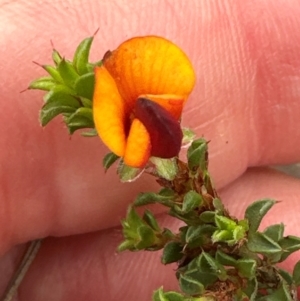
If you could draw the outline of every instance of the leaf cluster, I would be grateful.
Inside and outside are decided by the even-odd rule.
[[[39,78],[31,82],[28,88],[42,90],[47,92],[44,97],[44,104],[40,112],[40,121],[42,126],[46,126],[49,122],[59,115],[63,115],[63,120],[67,127],[70,134],[80,129],[90,129],[89,131],[82,133],[85,136],[94,136],[97,134],[95,130],[93,118],[92,103],[95,77],[93,70],[96,65],[101,65],[101,61],[94,63],[89,62],[90,49],[94,38],[93,36],[83,40],[78,46],[74,54],[72,61],[68,60],[61,56],[59,52],[54,48],[52,53],[53,65],[44,65],[40,66],[48,73],[48,76]]]
[[[300,249],[300,238],[292,236],[284,236],[284,224],[272,225],[262,231],[259,230],[262,219],[277,202],[270,199],[264,199],[253,203],[247,208],[243,219],[239,220],[231,216],[223,205],[213,186],[208,170],[207,142],[203,138],[193,141],[187,150],[187,164],[178,159],[174,161],[176,173],[174,177],[169,177],[168,172],[164,179],[161,172],[151,172],[158,177],[158,182],[163,187],[158,193],[148,192],[139,194],[130,208],[126,218],[122,221],[124,240],[118,250],[155,250],[162,249],[161,263],[165,264],[176,263],[177,267],[176,274],[182,293],[166,292],[161,288],[154,293],[153,300],[171,301],[182,300],[240,300],[263,301],[270,300],[275,301],[296,300],[294,295],[296,288],[300,283],[300,262],[296,265],[292,275],[275,264],[282,262],[291,254]],[[161,229],[153,214],[146,210],[143,217],[139,216],[134,208],[150,204],[159,204],[167,208],[170,215],[184,222],[184,224],[177,233],[173,233],[168,229]],[[158,167],[164,164],[156,162]]]

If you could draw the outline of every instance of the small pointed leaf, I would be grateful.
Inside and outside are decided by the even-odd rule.
[[[187,155],[188,161],[188,165],[191,170],[195,170],[196,169],[200,166],[200,168],[202,171],[206,170],[207,164],[206,160],[207,152],[207,143],[205,139],[201,138],[192,142],[191,146],[188,149]]]
[[[35,80],[30,83],[28,89],[36,89],[40,90],[49,91],[55,87],[56,83],[51,77],[41,77]]]
[[[92,129],[88,131],[86,131],[81,133],[82,136],[87,137],[93,137],[98,136],[98,134],[96,130],[97,129]]]
[[[161,232],[161,230],[159,226],[155,217],[152,212],[146,209],[143,216],[143,219],[147,225],[151,227],[154,231]]]
[[[163,292],[163,291],[162,287],[154,292],[154,294],[152,298],[153,301],[187,301],[180,293],[172,291],[167,292]],[[189,301],[193,301],[192,299]]]
[[[139,234],[140,240],[136,245],[136,247],[139,251],[140,250],[152,247],[155,244],[156,238],[154,231],[149,227],[145,225],[141,225],[137,230],[138,234]]]
[[[52,57],[53,61],[56,66],[59,65],[60,61],[61,63],[62,57],[56,49],[53,49],[52,53]]]
[[[188,128],[183,127],[182,129],[183,135],[182,143],[182,147],[189,147],[193,141],[196,135],[194,131]]]
[[[295,266],[293,270],[293,274],[292,278],[294,283],[295,283],[296,286],[300,286],[300,261],[298,261]]]
[[[246,287],[243,291],[245,292],[248,297],[250,297],[249,301],[255,301],[257,300],[256,296],[257,298],[258,287],[258,283],[257,278],[252,279],[254,280],[249,281]]]
[[[284,228],[284,224],[282,223],[278,224],[275,224],[270,226],[265,229],[263,233],[269,237],[276,242],[283,238]]]
[[[278,289],[277,289],[272,293],[263,299],[265,301],[294,301],[291,295],[290,290],[287,284],[283,282]]]
[[[213,204],[215,208],[218,212],[219,213],[223,213],[225,210],[224,206],[220,199],[218,198],[214,198],[213,200]]]
[[[216,228],[214,226],[210,225],[198,225],[196,226],[189,226],[186,232],[185,238],[186,242],[190,248],[199,247],[209,242],[213,233],[214,232]]]
[[[78,109],[72,115],[68,117],[65,121],[68,127],[69,133],[72,134],[77,130],[80,129],[89,128],[93,128],[95,127],[93,119],[93,115],[92,110],[93,109],[82,107]]]
[[[183,212],[187,213],[201,206],[203,202],[203,199],[200,194],[195,191],[191,190],[190,191],[186,193],[183,199],[182,210]]]
[[[57,69],[64,82],[68,87],[73,88],[74,88],[75,82],[78,80],[79,76],[79,75],[75,70],[71,62],[67,61],[64,59],[63,58],[57,67]]]
[[[180,275],[179,282],[180,287],[182,291],[186,294],[191,295],[200,295],[204,292],[204,288],[203,284],[192,277],[190,277],[186,275]]]
[[[213,211],[205,211],[201,213],[199,217],[200,220],[205,223],[214,223],[215,221],[215,214],[217,214]]]
[[[295,236],[290,236],[292,235],[282,238],[279,242],[279,244],[283,250],[283,253],[281,257],[280,261],[283,261],[289,256],[296,251],[300,250],[300,238]]]
[[[232,257],[229,255],[219,250],[218,249],[215,256],[217,261],[221,264],[225,266],[233,266],[233,267],[237,266],[237,260]]]
[[[150,204],[159,203],[168,207],[172,207],[174,204],[173,200],[174,196],[174,192],[173,191],[168,189],[168,194],[166,188],[163,193],[140,193],[135,200],[134,203],[135,206],[140,206]]]
[[[278,271],[281,277],[286,281],[288,285],[292,285],[294,283],[295,285],[294,281],[295,281],[292,276],[289,272],[283,269],[278,268]],[[296,265],[295,268],[297,265],[296,263]]]
[[[54,91],[50,91],[47,95],[47,101],[42,108],[40,114],[40,121],[42,126],[44,126],[48,124],[51,120],[60,114],[65,113],[73,113],[79,105],[78,101],[72,96],[68,94],[58,92]]]
[[[237,267],[241,276],[251,280],[252,279],[256,276],[256,270],[257,264],[255,260],[251,259],[239,259],[237,262]]]
[[[120,157],[115,154],[111,152],[107,154],[106,154],[104,158],[103,159],[103,163],[102,163],[105,170],[106,171],[110,168],[112,164],[116,162]]]
[[[63,80],[58,71],[57,68],[50,65],[42,65],[43,69],[47,71],[50,76],[52,77],[55,82],[59,83],[63,83]]]
[[[269,255],[274,254],[282,252],[282,249],[278,243],[277,243],[269,237],[262,233],[258,232],[255,233],[249,234],[248,239],[247,245],[250,251],[266,255],[271,254]]]
[[[93,98],[94,89],[95,83],[95,76],[93,72],[91,73],[87,73],[77,78],[74,85],[74,89],[78,95],[79,96],[92,100]]]
[[[226,230],[233,231],[237,226],[236,222],[224,216],[223,216],[216,214],[215,217],[215,222],[217,227],[221,230]]]
[[[223,281],[227,279],[227,274],[225,269],[223,265],[221,264],[215,259],[212,256],[205,252],[202,252],[203,258],[204,259],[205,259],[210,267],[210,268],[218,277],[221,281]]]
[[[251,204],[246,210],[245,215],[245,219],[248,219],[249,223],[249,232],[253,232],[257,231],[262,220],[265,215],[276,203],[276,201],[269,199],[265,199],[263,200],[257,201]]]
[[[87,66],[89,57],[90,50],[93,40],[94,36],[84,39],[80,44],[79,44],[75,52],[73,60],[73,65],[79,74],[81,75],[88,72]]]
[[[139,178],[143,172],[145,170],[142,168],[136,168],[125,165],[121,160],[118,167],[118,174],[121,181],[122,182],[132,182]]]
[[[163,250],[163,254],[161,260],[162,263],[166,265],[167,264],[174,262],[176,262],[182,258],[183,256],[183,252],[182,254],[183,246],[180,244],[182,243],[172,241],[166,244]]]
[[[178,171],[177,164],[176,160],[174,158],[168,159],[164,159],[156,157],[152,157],[151,156],[150,161],[155,165],[157,174],[161,177],[169,181],[172,181],[175,177]]]

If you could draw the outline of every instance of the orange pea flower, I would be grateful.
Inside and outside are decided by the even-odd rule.
[[[124,42],[115,50],[106,54],[103,60],[103,66],[95,68],[95,76],[96,80],[93,101],[93,112],[96,129],[101,139],[112,152],[123,158],[125,164],[134,167],[143,167],[151,156],[166,158],[171,158],[178,155],[181,146],[182,134],[179,122],[184,105],[195,84],[195,73],[189,60],[182,50],[171,42],[163,38],[155,36],[146,36],[133,38]]]

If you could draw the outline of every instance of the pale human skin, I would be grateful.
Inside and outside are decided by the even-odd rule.
[[[281,201],[266,218],[264,225],[282,222],[286,225],[286,234],[299,235],[300,186],[299,180],[268,169],[266,165],[288,163],[300,161],[300,129],[299,125],[300,107],[300,2],[296,0],[284,1],[262,0],[213,0],[175,1],[149,0],[53,1],[0,1],[1,96],[0,127],[0,249],[0,293],[4,290],[26,242],[42,237],[53,236],[44,241],[41,251],[21,286],[16,301],[117,300],[150,300],[151,292],[163,284],[166,289],[177,289],[173,267],[162,267],[157,253],[127,253],[116,255],[115,250],[121,238],[118,226],[128,204],[138,192],[158,189],[152,178],[145,176],[133,184],[120,184],[113,169],[105,175],[100,163],[107,149],[98,138],[89,139],[74,135],[71,140],[59,118],[44,130],[38,124],[38,112],[42,104],[42,93],[34,91],[19,94],[33,79],[45,73],[31,62],[51,63],[50,39],[65,57],[70,57],[79,42],[99,28],[92,51],[92,59],[97,60],[109,49],[113,49],[126,39],[134,36],[152,34],[163,36],[172,40],[187,53],[194,65],[197,75],[197,84],[184,110],[183,124],[194,129],[210,141],[210,169],[223,200],[234,215],[241,217],[246,206],[256,199],[270,197]],[[176,223],[162,214],[160,221],[175,228]],[[284,267],[291,268],[300,254],[292,256]]]

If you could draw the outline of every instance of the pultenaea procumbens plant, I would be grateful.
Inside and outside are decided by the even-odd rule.
[[[103,161],[106,170],[119,158],[118,173],[121,180],[133,180],[142,169],[146,172],[156,177],[157,182],[163,187],[158,193],[148,192],[139,194],[128,210],[127,216],[122,222],[124,240],[119,247],[119,251],[128,250],[134,251],[143,250],[154,251],[163,249],[161,260],[163,264],[177,263],[176,275],[182,293],[174,292],[165,292],[161,287],[153,295],[153,301],[297,301],[297,286],[300,286],[300,262],[296,264],[292,274],[278,267],[277,263],[284,261],[289,255],[300,249],[300,238],[292,236],[284,236],[284,224],[272,225],[262,231],[259,230],[260,223],[268,211],[277,203],[273,200],[265,199],[253,203],[247,208],[243,219],[237,221],[224,207],[213,185],[208,169],[208,145],[204,138],[196,139],[186,129],[181,132],[180,119],[183,107],[195,83],[195,74],[188,58],[175,44],[161,37],[148,36],[134,38],[124,42],[115,50],[107,53],[102,61],[92,63],[88,62],[89,52],[93,37],[83,40],[77,48],[72,62],[65,59],[53,49],[54,66],[43,66],[50,76],[41,78],[31,83],[29,88],[49,91],[45,96],[40,118],[43,126],[61,113],[70,133],[83,128],[93,128],[92,132],[84,133],[86,135],[98,135],[113,153],[108,154]],[[176,232],[160,227],[154,215],[147,209],[141,217],[134,209],[138,206],[155,203],[168,207],[170,215],[182,221],[183,226]],[[187,154],[187,162],[180,161],[178,155],[182,141],[191,141]]]
[[[95,126],[100,137],[113,153],[123,158],[126,165],[134,167],[143,167],[151,155],[163,158],[175,157],[180,150],[182,137],[181,130],[178,122],[184,105],[195,84],[195,75],[192,65],[184,52],[171,42],[163,38],[155,36],[133,38],[123,43],[115,50],[107,54],[103,61],[103,65],[95,68],[96,81],[93,100],[93,110]]]

